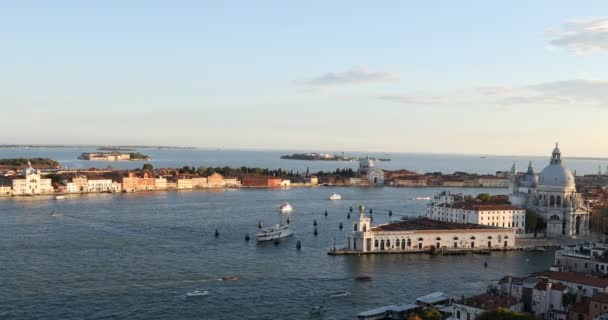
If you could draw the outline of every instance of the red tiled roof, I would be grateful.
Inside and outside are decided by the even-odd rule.
[[[602,278],[590,276],[582,273],[569,271],[565,272],[544,271],[538,274],[542,276],[552,280],[572,283],[584,285],[601,288],[608,288],[608,278]]]
[[[467,298],[465,300],[462,304],[474,307],[485,310],[494,310],[498,308],[508,308],[518,303],[514,297],[508,296],[500,296],[489,293],[485,293],[483,294]]]

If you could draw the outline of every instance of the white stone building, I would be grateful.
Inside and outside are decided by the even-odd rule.
[[[571,247],[565,247],[555,252],[555,265],[567,270],[586,273],[598,272],[599,273],[608,274],[608,260],[606,257],[608,254],[608,244],[599,242],[591,242]]]
[[[110,179],[91,179],[87,180],[87,182],[88,186],[87,191],[90,192],[108,192],[113,191],[113,181]]]
[[[11,185],[13,195],[32,195],[50,193],[54,192],[52,185],[51,179],[46,178],[42,178],[40,171],[33,168],[29,160],[27,167],[23,169],[21,176],[16,177],[12,176],[0,178],[0,184],[5,185]]]
[[[365,159],[360,159],[359,164],[359,172],[366,177],[365,178],[370,184],[375,185],[384,185],[384,172],[382,169],[375,167],[374,161],[368,158],[363,158]]]
[[[485,225],[506,228],[513,228],[517,234],[521,234],[525,233],[525,210],[508,204],[487,204],[469,201],[465,201],[458,195],[453,195],[445,192],[434,197],[427,212],[427,217],[434,220],[457,223],[464,223]]]
[[[365,215],[363,207],[361,205],[359,219],[353,222],[353,231],[345,237],[345,248],[349,251],[374,252],[411,252],[448,249],[492,249],[509,248],[515,246],[515,229],[472,224],[462,224],[433,220],[426,218],[418,218],[388,223],[372,227],[371,218]]]
[[[554,237],[560,236],[575,237],[579,235],[584,236],[589,235],[589,209],[585,204],[580,194],[576,192],[575,178],[568,168],[562,165],[561,152],[556,143],[549,165],[537,175],[530,164],[527,172],[523,174],[518,174],[513,166],[511,173],[511,184],[509,198],[512,204],[519,205],[537,212],[547,223],[547,236]]]

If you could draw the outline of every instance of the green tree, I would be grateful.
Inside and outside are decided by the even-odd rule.
[[[486,193],[482,193],[477,195],[476,199],[483,202],[487,202],[487,201],[491,200],[492,196],[490,194]]]
[[[145,163],[144,165],[143,163],[142,170],[146,170],[150,171],[153,170],[153,165],[149,163]]]
[[[424,310],[420,313],[420,317],[424,320],[442,320],[443,318],[441,314],[437,309],[433,308],[429,308]]]
[[[535,239],[538,231],[543,230],[546,226],[546,224],[542,217],[534,211],[527,208],[525,216],[525,220],[527,232],[533,232],[534,234]]]
[[[206,167],[201,165],[202,166],[199,166],[196,172],[197,174],[201,176],[204,175],[207,169]]]
[[[481,314],[477,318],[477,320],[531,320],[533,319],[529,316],[509,310],[505,308],[500,308],[491,311],[487,311]]]

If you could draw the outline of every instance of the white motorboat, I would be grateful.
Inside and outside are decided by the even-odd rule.
[[[260,242],[265,241],[270,241],[283,238],[290,236],[294,234],[294,230],[292,229],[290,225],[275,225],[274,227],[262,229],[256,236],[256,241]]]
[[[205,290],[206,291],[194,290],[196,291],[186,293],[186,296],[189,297],[197,297],[206,296],[210,293],[209,292]]]
[[[55,195],[55,200],[60,200],[67,199],[68,197],[64,195],[57,195],[56,197]]]
[[[341,199],[341,195],[336,193],[332,193],[329,198],[329,200],[339,200]]]
[[[293,207],[288,203],[286,202],[282,204],[281,204],[279,208],[279,209],[282,213],[286,213],[291,212],[293,211]]]
[[[419,196],[414,199],[416,200],[431,200],[431,197],[427,196],[426,197],[420,196]]]

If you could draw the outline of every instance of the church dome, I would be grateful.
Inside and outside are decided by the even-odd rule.
[[[556,145],[552,154],[551,162],[548,166],[544,168],[540,174],[539,180],[539,184],[543,186],[570,187],[575,187],[575,180],[574,176],[568,168],[562,164],[561,156],[561,152],[557,144]]]
[[[540,185],[549,186],[562,186],[575,187],[575,180],[573,175],[567,167],[560,163],[561,164],[551,164],[543,169],[540,174],[539,183]]]
[[[538,175],[534,172],[534,170],[532,166],[532,162],[530,161],[527,172],[523,175],[520,178],[518,182],[520,187],[534,188],[538,185],[539,179]]]

